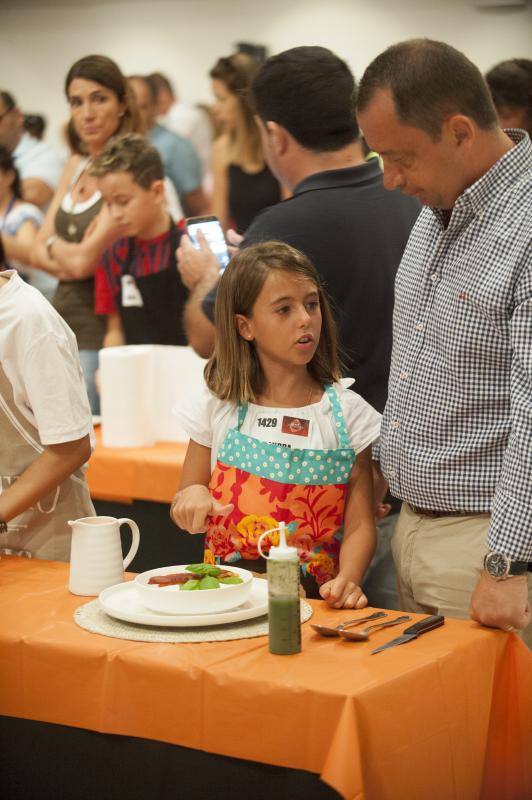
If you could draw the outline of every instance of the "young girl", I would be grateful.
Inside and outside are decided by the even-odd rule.
[[[174,500],[171,513],[177,526],[192,533],[206,531],[206,561],[244,559],[244,565],[264,572],[264,563],[256,549],[259,535],[285,521],[291,534],[290,543],[298,547],[302,572],[302,582],[308,596],[323,596],[333,607],[360,608],[368,603],[359,586],[375,549],[375,533],[370,445],[379,435],[381,416],[358,395],[346,389],[340,378],[336,333],[328,302],[315,269],[304,255],[284,243],[271,242],[249,247],[235,256],[221,278],[216,305],[216,349],[205,370],[207,390],[182,412],[181,423],[191,438],[183,469],[181,487]]]

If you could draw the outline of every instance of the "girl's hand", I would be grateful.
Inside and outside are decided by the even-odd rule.
[[[319,591],[322,598],[333,608],[354,608],[358,609],[363,608],[368,604],[367,598],[358,585],[339,574],[336,578],[325,583],[321,586]]]
[[[205,532],[207,517],[211,515],[227,515],[234,509],[233,504],[222,505],[213,498],[206,486],[194,484],[187,487],[177,493],[171,506],[170,513],[171,518],[178,527],[193,534]]]

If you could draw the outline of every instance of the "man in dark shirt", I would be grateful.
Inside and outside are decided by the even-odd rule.
[[[365,161],[354,111],[355,83],[348,66],[330,51],[320,47],[297,47],[268,59],[253,82],[253,97],[266,160],[274,175],[293,192],[293,196],[259,214],[246,233],[241,247],[267,240],[279,240],[290,244],[305,253],[315,265],[332,300],[347,375],[355,378],[354,389],[382,413],[386,399],[391,347],[391,330],[395,273],[420,207],[416,200],[385,191],[378,158]],[[179,269],[192,294],[185,313],[185,327],[191,344],[202,356],[208,356],[212,348],[214,331],[212,324],[218,274],[217,264],[210,264],[206,248],[198,254],[185,239],[179,251]]]

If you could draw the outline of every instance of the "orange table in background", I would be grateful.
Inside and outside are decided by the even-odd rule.
[[[186,443],[166,442],[157,443],[153,447],[133,448],[107,448],[102,445],[101,428],[97,427],[95,431],[96,446],[88,465],[87,478],[92,498],[128,503],[136,499],[169,504],[177,491],[187,447]]]
[[[209,752],[318,773],[347,800],[525,800],[532,797],[532,656],[515,634],[487,630],[471,621],[447,620],[444,626],[407,645],[371,657],[370,648],[397,635],[396,629],[374,633],[373,642],[350,644],[343,641],[319,638],[307,624],[303,627],[303,652],[290,658],[269,654],[266,638],[199,644],[154,644],[119,640],[89,633],[74,624],[73,611],[87,599],[70,595],[67,589],[68,566],[60,563],[9,558],[0,559],[0,711],[2,715],[161,741]],[[312,601],[315,621],[335,625],[353,615],[353,611],[333,611],[319,601]]]

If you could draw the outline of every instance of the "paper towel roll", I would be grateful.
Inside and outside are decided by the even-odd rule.
[[[188,441],[188,436],[180,426],[178,408],[180,401],[199,391],[203,382],[203,372],[206,362],[197,356],[191,347],[148,345],[131,345],[100,350],[100,374],[102,431],[103,445],[110,447],[128,447],[151,446],[156,441]]]
[[[154,353],[158,396],[157,400],[159,412],[156,422],[156,440],[188,441],[189,437],[180,426],[178,408],[180,401],[198,392],[203,384],[203,374],[206,361],[198,356],[192,348],[184,346],[154,346]]]
[[[131,345],[122,347],[105,348],[99,352],[100,390],[103,445],[110,447],[127,447],[152,446],[156,440],[155,420],[157,418],[154,347],[149,345]]]

